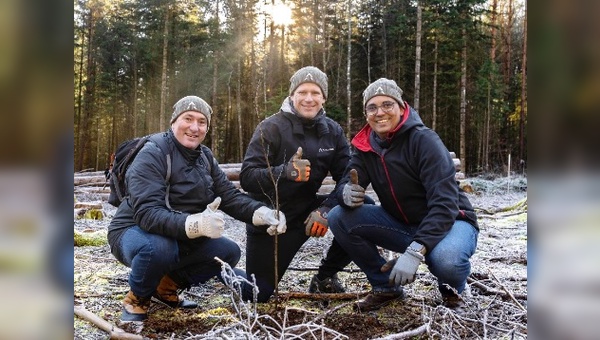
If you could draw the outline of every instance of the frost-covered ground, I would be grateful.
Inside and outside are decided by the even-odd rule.
[[[481,230],[478,242],[478,249],[472,260],[472,273],[470,281],[472,301],[468,303],[489,312],[489,328],[473,325],[473,339],[487,332],[495,333],[495,338],[510,332],[517,337],[527,337],[527,312],[522,310],[527,307],[527,178],[519,177],[487,179],[481,178],[468,178],[474,192],[467,195],[477,210]],[[120,299],[128,291],[127,280],[128,268],[118,263],[112,256],[107,245],[95,247],[75,247],[75,303],[80,304],[113,324],[117,324],[120,314]],[[331,241],[332,236],[329,231],[325,237],[309,239],[296,256],[278,287],[281,292],[306,292],[311,278]],[[211,280],[209,283],[194,287],[187,292],[189,298],[202,302],[206,309],[217,307],[229,308],[223,284]],[[428,302],[439,300],[437,289],[432,289],[433,277],[424,265],[419,270],[419,278],[405,289],[408,296],[415,300]],[[352,263],[340,276],[348,292],[363,292],[369,289],[366,278]],[[105,219],[101,220],[75,220],[74,227],[77,231],[104,233],[110,220],[116,209],[104,202]],[[243,253],[238,267],[245,268],[245,225],[227,216],[225,235],[238,243]],[[75,318],[75,337],[82,339],[106,339],[106,333],[92,326],[88,322]],[[454,326],[468,329],[469,321],[480,316],[479,312]],[[173,338],[185,338],[182,328],[175,325],[171,332],[178,335]],[[92,201],[98,199],[90,194],[76,198],[80,201]],[[516,210],[499,211],[524,201],[525,205]],[[159,338],[172,336],[158,332],[152,335]],[[520,302],[511,302],[510,293]],[[438,335],[451,334],[438,329]],[[348,335],[360,336],[348,329]],[[495,293],[496,297],[490,300],[489,295]],[[391,333],[398,331],[390,328]]]

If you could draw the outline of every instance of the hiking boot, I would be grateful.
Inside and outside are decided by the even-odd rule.
[[[311,280],[309,287],[309,293],[344,293],[345,290],[338,278],[337,273],[332,276],[321,280],[318,279],[317,275],[314,275]]]
[[[449,296],[443,296],[443,305],[448,308],[456,312],[457,313],[461,313],[465,311],[466,309],[466,304],[462,298],[460,296],[456,295],[451,295]]]
[[[198,307],[197,303],[192,301],[183,299],[183,297],[178,295],[179,286],[167,275],[162,277],[162,278],[155,292],[152,296],[153,300],[164,304],[172,308],[183,308],[190,309]]]
[[[147,313],[149,308],[150,302],[150,298],[148,297],[143,298],[137,296],[130,290],[125,297],[122,302],[123,306],[122,312],[121,321],[125,322],[138,321],[143,321],[147,319]]]
[[[355,311],[362,312],[366,312],[376,310],[387,305],[392,302],[400,299],[404,298],[404,294],[402,288],[398,291],[382,292],[376,292],[374,291],[370,293],[363,299],[356,302],[353,307]]]

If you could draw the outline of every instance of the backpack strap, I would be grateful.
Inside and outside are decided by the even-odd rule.
[[[169,202],[170,186],[170,180],[172,169],[172,164],[170,151],[168,145],[165,145],[164,132],[160,132],[155,134],[150,137],[155,144],[166,154],[167,170],[165,178],[166,185],[165,202],[168,209],[173,210]]]
[[[208,170],[209,174],[213,173],[212,172],[212,168],[213,162],[209,161],[208,157],[207,157],[205,152],[203,148],[201,148],[200,152],[200,156],[203,162]]]

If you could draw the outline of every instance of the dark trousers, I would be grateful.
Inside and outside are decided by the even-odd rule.
[[[249,280],[252,281],[251,275],[253,274],[259,289],[258,302],[266,302],[270,297],[275,289],[274,256],[274,237],[266,233],[263,228],[258,228],[251,225],[247,225],[246,270]],[[305,230],[303,221],[288,221],[286,233],[278,235],[278,274],[277,283],[279,282],[296,254],[302,245],[307,241],[309,237],[305,235]],[[319,275],[326,276],[331,276],[340,271],[351,262],[350,257],[334,239],[319,269]],[[252,296],[250,290],[245,290],[243,298],[247,300],[252,300]]]

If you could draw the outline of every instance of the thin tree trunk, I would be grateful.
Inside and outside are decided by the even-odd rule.
[[[351,105],[352,101],[351,92],[351,18],[352,20],[351,13],[351,8],[352,0],[348,0],[347,25],[348,23],[347,50],[347,71],[346,75],[347,81],[347,130],[347,138],[350,139],[351,134]]]
[[[417,20],[416,43],[415,68],[415,72],[414,95],[413,106],[415,110],[419,111],[420,87],[420,73],[421,53],[422,15],[422,9],[419,2],[417,0]]]
[[[220,51],[216,47],[213,56],[213,70],[212,85],[211,102],[211,106],[215,111],[217,103],[217,86],[219,62]],[[211,144],[210,146],[215,158],[219,159],[220,155],[219,147],[218,132],[218,115],[211,115],[211,124],[210,128],[211,134]],[[219,34],[219,28],[220,24],[219,19],[219,0],[215,0],[215,18],[216,22],[215,27],[215,34],[218,38]]]
[[[75,140],[75,144],[78,148],[80,145],[80,136],[82,129],[82,110],[83,88],[83,77],[84,69],[83,65],[84,61],[85,43],[85,32],[86,31],[82,30],[81,35],[81,48],[79,64],[78,81],[78,91],[77,98],[78,104],[76,118],[77,116],[77,130],[74,136]],[[77,149],[79,150],[78,158],[77,159],[81,162],[81,149]],[[81,165],[76,168],[81,169]]]
[[[137,115],[138,109],[137,110],[138,105],[137,102],[138,98],[137,83],[138,80],[137,61],[136,57],[134,57],[133,62],[133,85],[132,89],[133,89],[132,107],[133,135],[136,136],[140,135],[138,129],[138,113]]]
[[[467,169],[466,160],[466,140],[465,136],[466,124],[466,98],[467,54],[467,38],[466,29],[463,27],[462,32],[463,45],[462,52],[460,90],[460,158],[462,171],[466,173]]]
[[[483,163],[485,171],[489,171],[489,160],[490,138],[490,124],[492,109],[491,100],[492,102],[491,93],[491,87],[494,82],[494,75],[496,52],[496,37],[497,15],[497,0],[493,0],[492,4],[491,23],[491,39],[490,60],[491,68],[488,82],[487,105],[487,109],[485,113],[484,127],[483,148]]]
[[[167,64],[168,42],[168,36],[169,18],[170,6],[167,4],[165,12],[165,20],[163,34],[163,50],[161,83],[160,96],[159,119],[159,126],[158,131],[162,130],[166,127],[165,120],[165,111],[167,92]]]
[[[523,38],[524,36],[523,45],[523,52],[521,70],[521,100],[520,123],[520,133],[519,137],[520,149],[520,160],[524,160],[525,156],[524,128],[525,124],[525,116],[527,105],[526,91],[527,81],[526,75],[527,73],[527,9],[525,5],[524,24],[523,22],[524,29]]]
[[[433,87],[432,110],[432,128],[435,132],[437,125],[437,87],[438,65],[438,38],[437,33],[434,38],[434,60],[433,83]]]
[[[95,18],[96,13],[93,8],[90,11],[88,23],[88,45],[86,65],[86,81],[84,94],[83,113],[80,132],[79,157],[76,164],[76,169],[81,169],[85,166],[89,166],[86,155],[90,140],[91,121],[94,110],[95,103],[96,67],[96,63],[93,52],[95,48],[94,32]]]
[[[367,65],[368,81],[369,85],[372,81],[371,74],[371,28],[368,29],[367,44]]]
[[[508,10],[507,17],[508,21],[506,29],[506,39],[505,62],[505,71],[504,69],[505,76],[505,80],[506,88],[509,89],[510,87],[511,70],[512,48],[512,37],[513,15],[513,0],[508,0]]]
[[[238,125],[238,161],[240,161],[244,154],[243,149],[243,127],[242,120],[241,97],[241,92],[242,70],[242,61],[240,56],[237,61],[237,71],[238,75],[237,80],[236,108]]]

